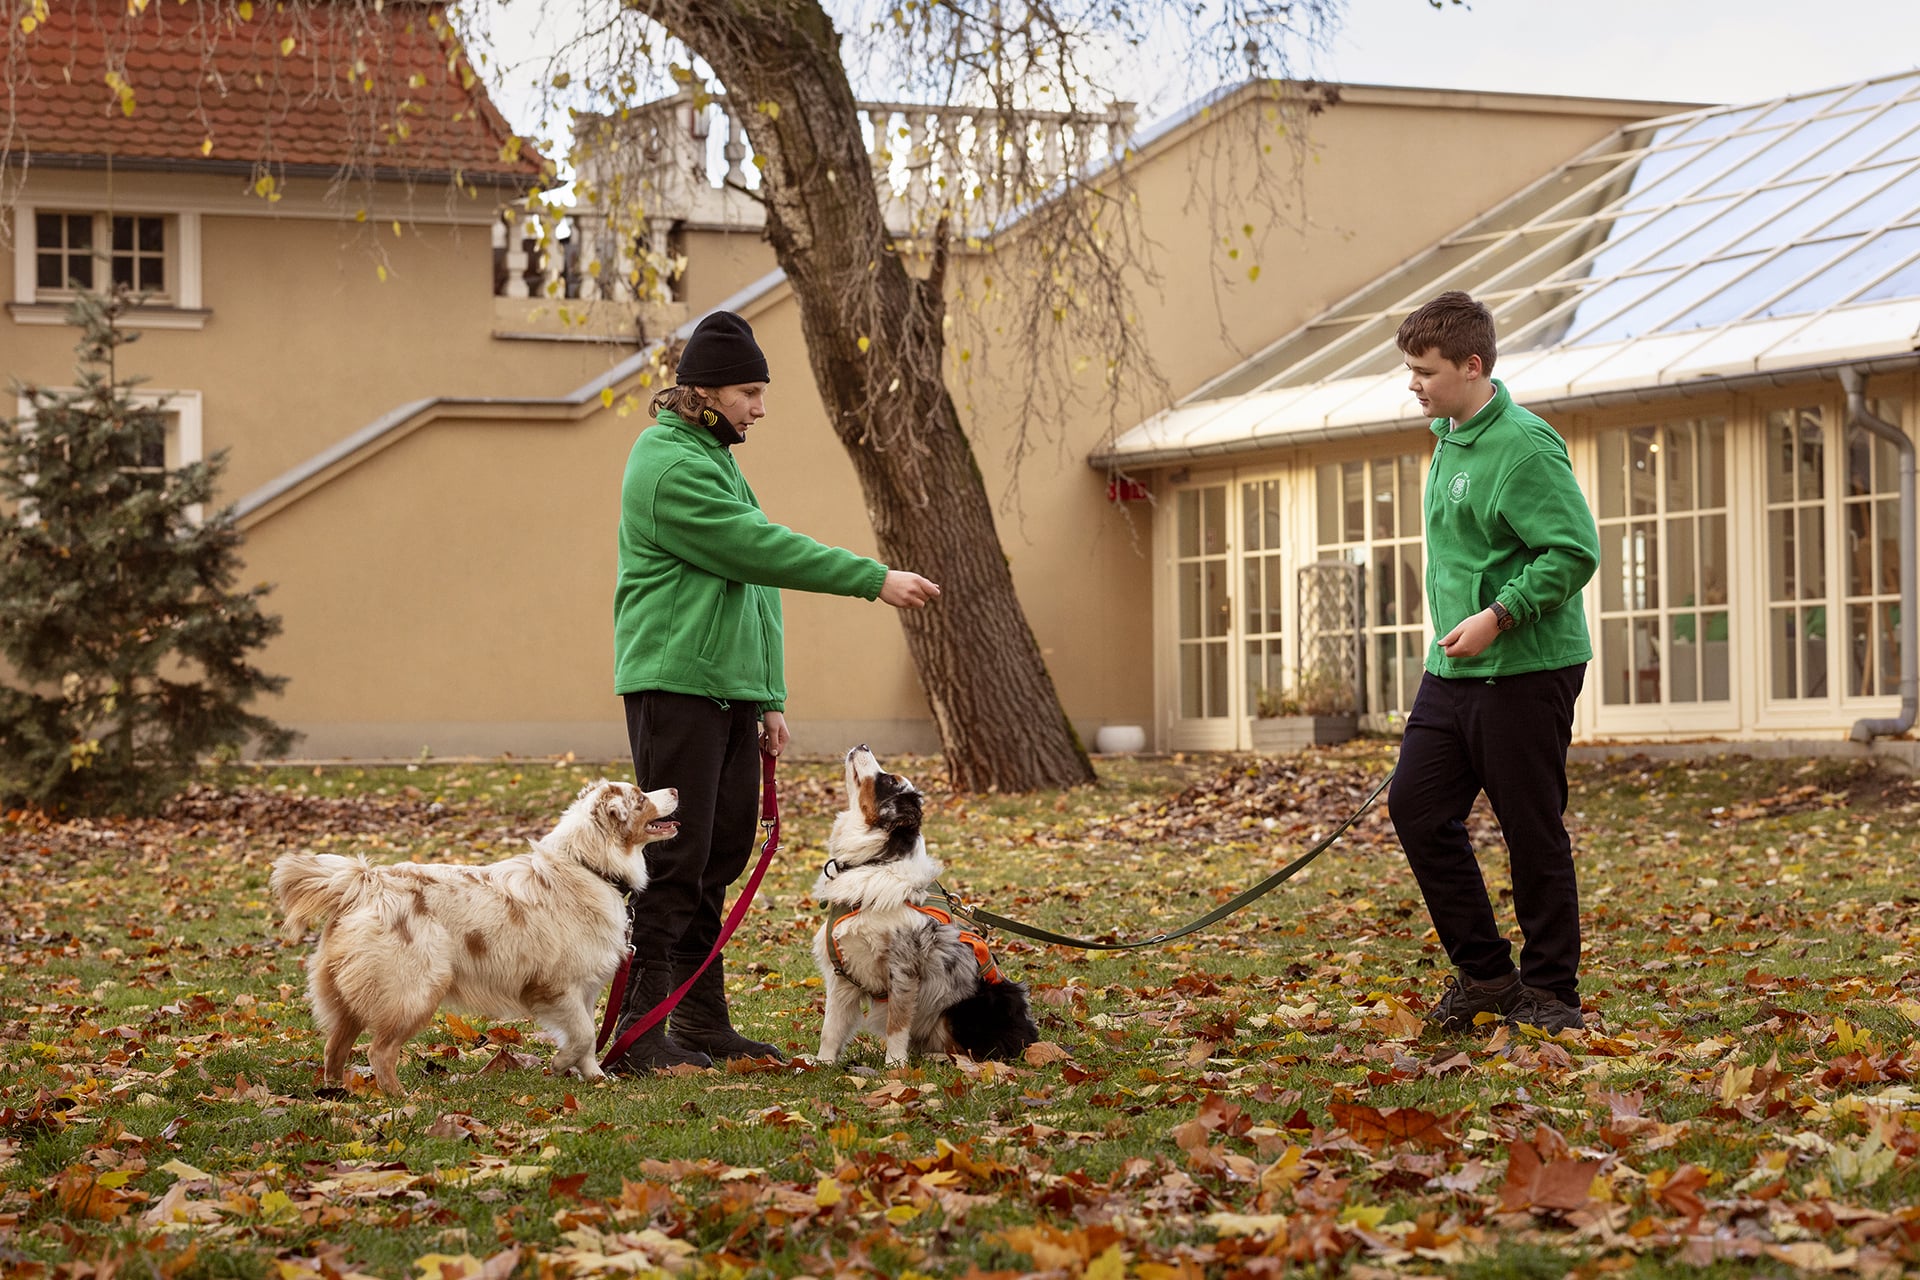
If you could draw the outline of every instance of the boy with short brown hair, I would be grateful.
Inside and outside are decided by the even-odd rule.
[[[1580,593],[1599,563],[1598,532],[1560,436],[1545,421],[1519,406],[1491,375],[1496,355],[1494,323],[1488,310],[1463,292],[1442,293],[1409,316],[1397,333],[1415,396],[1431,417],[1436,446],[1424,496],[1428,614],[1436,635],[1408,721],[1389,800],[1392,820],[1446,953],[1459,972],[1426,1017],[1441,1030],[1470,1030],[1481,1013],[1554,1031],[1584,1027],[1578,991],[1580,931],[1577,883],[1564,813],[1568,793],[1565,769],[1574,707],[1592,652]],[[1484,789],[1508,845],[1515,911],[1525,941],[1516,970],[1464,825],[1475,798]]]

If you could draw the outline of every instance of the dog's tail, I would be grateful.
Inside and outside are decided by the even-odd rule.
[[[363,857],[350,858],[339,855],[297,851],[276,858],[270,878],[270,887],[285,917],[283,932],[288,939],[298,941],[310,922],[337,915],[356,900],[367,885],[371,868]]]

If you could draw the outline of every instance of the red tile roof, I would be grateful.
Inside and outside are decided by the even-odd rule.
[[[530,144],[522,148],[467,61],[439,3],[388,0],[384,7],[319,0],[268,0],[216,5],[192,0],[53,0],[46,18],[29,31],[16,19],[0,37],[0,156],[33,163],[113,160],[141,166],[346,170],[410,175],[462,174],[473,182],[528,184],[538,181],[544,163]]]

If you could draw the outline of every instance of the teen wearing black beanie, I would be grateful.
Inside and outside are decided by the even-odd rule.
[[[788,745],[780,589],[802,590],[879,600],[897,608],[921,608],[940,593],[935,583],[767,521],[733,453],[764,414],[769,365],[744,317],[720,310],[703,317],[688,338],[675,370],[678,384],[654,397],[655,425],[643,431],[631,451],[623,484],[615,606],[616,692],[622,696],[636,778],[644,788],[676,787],[678,835],[647,848],[649,886],[632,919],[633,958],[616,1040],[698,970],[718,936],[727,889],[747,867],[758,828],[761,749],[777,757]],[[608,1070],[631,1072],[732,1058],[781,1056],[775,1045],[742,1037],[731,1025],[721,960],[716,956],[665,1022],[650,1027]]]

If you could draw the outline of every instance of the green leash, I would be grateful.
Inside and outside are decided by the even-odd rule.
[[[1088,950],[1118,951],[1166,944],[1205,928],[1241,910],[1297,874],[1356,824],[1391,782],[1394,773],[1390,770],[1358,808],[1328,835],[1303,854],[1251,888],[1181,928],[1134,941],[1112,942],[1068,936],[1013,920],[980,908],[967,906],[936,881],[935,888],[953,914],[981,926],[996,928],[1046,944]]]

